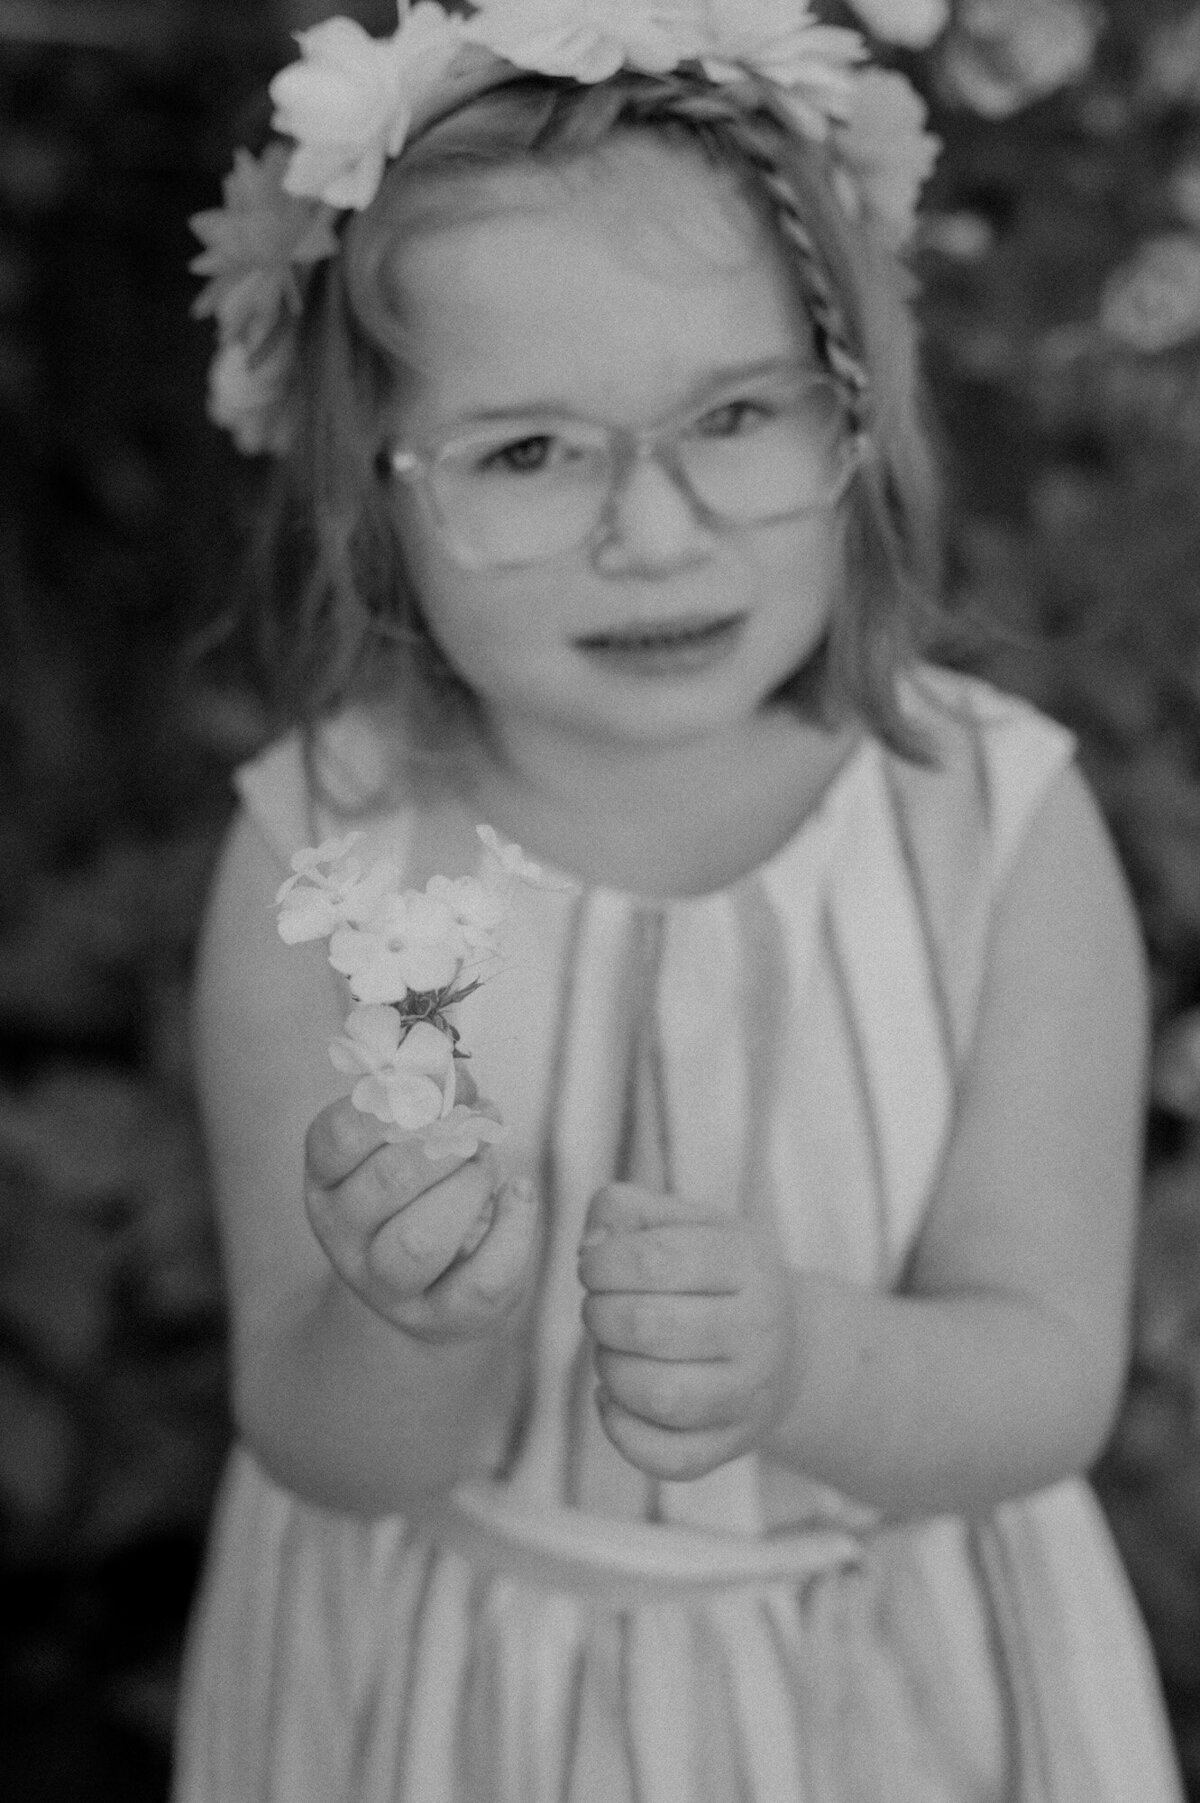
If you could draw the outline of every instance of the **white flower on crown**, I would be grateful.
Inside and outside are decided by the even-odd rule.
[[[947,24],[949,16],[948,0],[847,0],[852,10],[872,34],[881,41],[916,49],[927,46],[936,38]]]
[[[855,67],[868,56],[865,42],[857,31],[820,24],[806,6],[791,0],[760,0],[749,6],[745,0],[702,0],[706,31],[699,59],[706,75],[713,81],[737,81],[749,70],[784,90],[797,128],[812,140],[823,141],[831,123],[850,116]]]
[[[478,0],[477,10],[463,30],[466,40],[483,46],[519,68],[548,75],[568,77],[582,84],[602,82],[626,67],[654,74],[666,74],[699,51],[704,36],[695,0]]]
[[[462,25],[433,0],[421,0],[409,11],[406,0],[399,0],[400,23],[396,32],[380,41],[354,21],[337,16],[297,35],[302,59],[281,71],[270,84],[274,128],[298,142],[284,178],[284,188],[293,195],[317,198],[339,209],[363,210],[375,196],[387,161],[398,156],[410,132],[415,106],[438,84],[462,48]]]
[[[919,192],[932,171],[939,151],[939,140],[926,130],[926,105],[908,81],[897,72],[874,68],[863,71],[855,82],[851,113],[838,133],[838,164],[834,175],[843,207],[852,218],[869,209],[892,248],[899,249],[909,234]]]
[[[439,90],[462,78],[464,51],[521,69],[589,84],[608,79],[624,68],[665,75],[687,62],[698,63],[712,81],[738,81],[753,73],[783,92],[796,128],[818,142],[850,119],[866,45],[858,32],[819,23],[803,0],[477,0],[469,20],[447,14],[435,0],[398,0],[399,28],[389,37],[377,40],[349,18],[336,17],[297,35],[302,55],[271,82],[275,129],[296,141],[283,178],[285,191],[342,210],[362,210],[373,200],[387,162],[399,155],[414,128],[424,122]],[[878,34],[906,44],[926,41],[943,23],[945,0],[855,0],[856,9]]]
[[[212,422],[230,433],[238,450],[246,455],[283,452],[288,441],[284,404],[284,394],[291,367],[291,346],[282,338],[270,354],[252,353],[242,341],[232,340],[220,344],[208,371],[207,410]]]

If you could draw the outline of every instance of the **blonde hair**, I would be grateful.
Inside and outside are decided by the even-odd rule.
[[[396,245],[426,217],[444,216],[466,201],[468,184],[505,168],[548,169],[594,154],[621,132],[656,133],[699,150],[714,166],[730,170],[777,237],[814,334],[816,353],[842,386],[872,449],[851,482],[844,506],[846,589],[817,658],[785,685],[778,698],[833,720],[851,712],[902,755],[921,759],[926,745],[901,705],[899,678],[940,635],[937,486],[922,411],[908,271],[867,222],[852,222],[834,194],[822,152],[790,129],[765,85],[751,98],[686,74],[652,77],[626,73],[593,87],[532,75],[491,91],[424,133],[391,165],[371,206],[345,224],[342,252],[316,271],[307,300],[293,394],[294,446],[279,468],[259,545],[258,654],[269,697],[284,720],[310,725],[348,701],[394,699],[417,744],[441,740],[471,700],[423,628],[418,597],[406,575],[395,510],[379,468],[383,417],[413,357],[393,278]]]

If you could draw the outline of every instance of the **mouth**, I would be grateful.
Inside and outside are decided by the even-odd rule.
[[[649,672],[661,669],[699,667],[732,651],[748,622],[745,614],[722,616],[690,616],[669,620],[638,620],[607,632],[589,635],[576,640],[577,647],[587,655],[636,667],[642,664]]]

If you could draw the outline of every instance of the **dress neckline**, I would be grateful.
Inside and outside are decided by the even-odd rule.
[[[846,799],[876,762],[881,750],[876,740],[864,732],[848,748],[798,822],[785,835],[775,849],[728,881],[696,892],[672,891],[657,893],[586,879],[530,852],[546,875],[579,895],[619,902],[648,913],[700,906],[734,895],[747,885],[770,879],[811,844],[830,824]]]
[[[667,890],[656,892],[588,878],[540,854],[534,845],[524,849],[552,881],[577,895],[601,898],[650,912],[701,905],[735,894],[748,884],[771,879],[787,863],[809,849],[811,842],[823,833],[867,769],[874,766],[882,751],[876,739],[864,731],[850,743],[804,812],[769,853],[726,881],[695,891]],[[333,755],[333,773],[347,785],[367,783],[360,763],[366,749],[380,763],[371,723],[359,712],[340,716],[332,745],[327,739],[325,750]],[[424,804],[415,798],[374,818],[373,830],[383,830],[391,841],[410,842]],[[447,796],[444,803],[462,820],[464,833],[469,826],[471,839],[481,817],[468,798]]]

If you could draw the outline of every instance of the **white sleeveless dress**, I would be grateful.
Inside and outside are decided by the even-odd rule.
[[[627,1175],[764,1219],[788,1262],[875,1287],[896,1283],[920,1226],[950,1125],[975,1018],[992,909],[1027,824],[1073,747],[1061,727],[973,679],[929,674],[956,714],[928,713],[942,754],[937,769],[915,769],[868,740],[854,753],[799,831],[768,862],[728,889],[698,899],[649,903],[606,889],[532,897],[510,935],[511,961],[460,1012],[474,1074],[510,1124],[509,1161],[538,1182],[549,1222],[521,1403],[497,1439],[495,1481],[461,1486],[430,1519],[361,1521],[313,1508],[275,1487],[242,1449],[230,1461],[193,1628],[181,1713],[174,1803],[1177,1803],[1181,1795],[1150,1650],[1104,1521],[1084,1481],[1068,1481],[974,1521],[948,1517],[884,1529],[867,1510],[767,1459],[748,1455],[693,1483],[650,1483],[611,1448],[595,1420],[575,1261],[587,1199],[613,1175]],[[297,744],[287,741],[238,774],[243,800],[282,858],[342,823],[310,808]],[[373,837],[406,855],[411,882],[451,869],[445,825],[403,811],[372,825]],[[330,769],[355,766],[355,725],[330,736]]]

